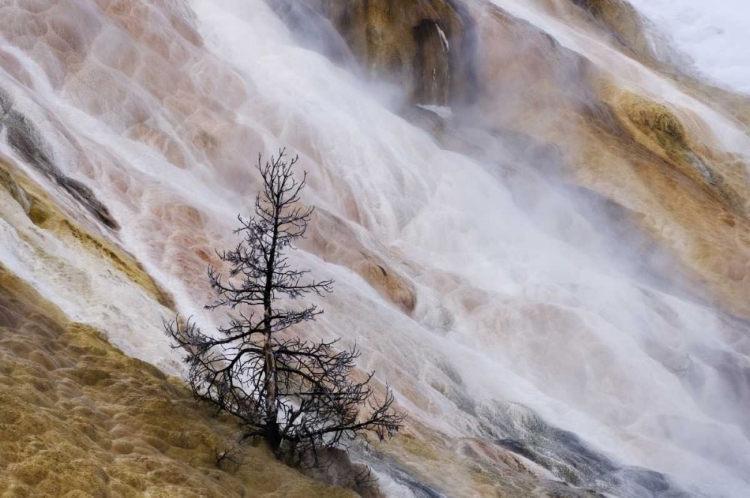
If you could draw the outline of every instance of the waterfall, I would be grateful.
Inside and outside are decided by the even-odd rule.
[[[474,454],[485,444],[514,454],[536,480],[562,481],[618,496],[747,496],[750,492],[750,350],[748,322],[728,314],[683,281],[668,285],[652,272],[654,265],[671,272],[671,258],[639,240],[640,232],[629,225],[614,231],[604,203],[572,188],[563,174],[544,172],[557,167],[553,158],[519,149],[520,141],[467,134],[481,153],[449,147],[400,112],[406,97],[391,83],[369,79],[305,46],[262,0],[91,2],[49,2],[44,10],[25,0],[0,8],[0,88],[4,95],[0,159],[41,185],[55,206],[85,229],[132,256],[175,301],[174,310],[95,249],[34,226],[17,207],[0,222],[0,261],[76,320],[98,327],[123,351],[178,375],[181,362],[162,333],[162,321],[178,311],[209,329],[222,318],[201,308],[211,295],[204,272],[216,249],[233,246],[236,214],[249,214],[259,182],[252,168],[259,152],[269,156],[282,146],[297,154],[310,182],[303,202],[317,207],[310,238],[290,257],[318,277],[335,279],[335,292],[318,304],[326,311],[303,335],[341,339],[362,349],[361,366],[392,386],[427,459],[414,458],[415,448],[397,442],[374,453],[355,448],[352,453],[372,465],[388,495],[410,495],[418,483],[451,496],[468,495],[469,469]],[[492,0],[492,4],[549,36],[561,47],[604,69],[623,88],[686,110],[726,154],[750,158],[750,135],[735,120],[574,21],[566,21],[544,2]],[[121,227],[110,230],[64,188],[51,180],[11,142],[10,110],[32,123],[35,143],[63,175],[85,184]],[[702,72],[744,91],[750,80],[741,70],[725,75],[734,59],[712,60],[687,30],[674,35],[677,46],[688,51]],[[461,109],[424,105],[438,123],[454,122]],[[557,128],[556,109],[525,118],[535,127]],[[631,2],[659,24],[658,2]],[[690,244],[676,231],[670,233],[675,246]],[[531,102],[518,101],[512,108],[521,114]],[[673,14],[668,29],[688,14]],[[454,47],[440,27],[444,48]]]

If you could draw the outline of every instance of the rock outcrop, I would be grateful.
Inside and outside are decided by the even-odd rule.
[[[332,24],[346,42],[350,50],[372,75],[386,79],[403,88],[414,103],[429,105],[447,106],[454,102],[466,102],[475,98],[476,82],[473,77],[475,50],[472,26],[473,22],[460,3],[447,0],[358,0],[347,2],[332,0],[307,0],[309,4]]]
[[[661,278],[701,289],[705,298],[744,318],[750,317],[748,266],[750,259],[750,179],[748,173],[749,158],[726,149],[704,118],[685,107],[632,91],[610,68],[564,46],[537,27],[498,8],[481,3],[467,2],[466,12],[475,21],[463,23],[472,28],[462,36],[475,39],[482,56],[473,67],[477,85],[477,105],[457,106],[457,118],[447,123],[436,116],[418,116],[411,110],[408,118],[434,133],[446,146],[487,161],[487,143],[504,135],[517,144],[520,135],[542,147],[556,147],[565,159],[550,162],[550,156],[526,155],[545,174],[552,174],[597,193],[629,212],[630,222],[652,238],[681,266],[678,271],[672,263],[663,265]],[[662,62],[657,62],[647,49],[645,27],[629,3],[576,0],[576,5],[592,15],[607,34],[617,34],[613,48],[644,62],[647,71],[656,67],[670,83],[708,103],[713,96],[724,103],[729,93],[703,86]],[[732,113],[750,106],[750,100],[731,93]],[[489,137],[480,144],[466,142],[467,130]],[[418,12],[416,3],[405,2],[401,8]],[[379,51],[387,52],[392,43],[382,40]],[[357,26],[367,26],[366,17]],[[400,33],[398,22],[392,31]]]
[[[586,11],[616,37],[617,41],[625,47],[642,56],[655,58],[654,54],[647,36],[644,21],[630,3],[625,0],[568,0]]]

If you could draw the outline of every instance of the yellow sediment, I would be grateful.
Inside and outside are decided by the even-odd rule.
[[[501,11],[493,11],[477,23],[483,45],[491,48],[483,53],[479,74],[483,86],[493,91],[483,96],[482,126],[526,135],[543,144],[552,144],[558,148],[565,162],[560,173],[564,179],[598,193],[630,213],[628,222],[647,235],[674,260],[661,268],[663,277],[685,283],[719,307],[745,318],[750,317],[750,305],[745,297],[750,294],[750,181],[748,175],[748,159],[724,150],[720,138],[713,134],[708,124],[690,109],[629,90],[622,81],[623,75],[614,75],[583,56],[550,42],[541,31]],[[689,95],[697,95],[695,88],[673,74],[667,73]],[[704,88],[699,97],[711,105],[713,93]],[[507,100],[506,95],[521,96],[522,104]]]
[[[457,440],[443,435],[413,419],[408,419],[404,428],[383,450],[398,455],[398,459],[410,473],[420,477],[420,482],[437,489],[450,489],[458,496],[500,496],[510,498],[533,496],[539,485],[538,477],[529,469],[512,453],[494,444],[479,439],[465,438]]]
[[[77,223],[62,211],[36,183],[20,171],[0,162],[0,183],[25,210],[30,220],[38,227],[53,233],[65,242],[75,245],[108,262],[130,280],[142,288],[154,299],[167,308],[175,308],[172,296],[158,285],[135,258],[120,248]]]
[[[85,325],[71,322],[55,307],[24,282],[0,266],[0,496],[172,496],[176,497],[275,496],[352,496],[351,492],[322,485],[277,462],[265,448],[245,446],[239,449],[243,464],[217,467],[216,456],[232,446],[237,427],[229,419],[213,417],[209,410],[196,404],[181,381],[166,376],[153,366],[125,355],[107,342],[99,331]]]

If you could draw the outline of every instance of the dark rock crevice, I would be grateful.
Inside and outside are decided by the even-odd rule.
[[[435,22],[428,19],[424,19],[412,29],[416,47],[416,53],[413,70],[414,86],[412,94],[412,102],[441,105],[446,105],[450,102],[451,79],[450,48],[445,31]]]
[[[7,95],[0,91],[0,132],[5,128],[7,135],[7,140],[12,149],[26,162],[62,189],[98,220],[109,228],[115,230],[119,230],[119,225],[106,206],[96,196],[92,189],[81,182],[66,175],[55,165],[49,147],[34,124],[23,114],[16,110],[12,101]]]

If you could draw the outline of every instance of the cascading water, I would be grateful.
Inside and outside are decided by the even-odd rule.
[[[396,89],[365,83],[324,56],[302,47],[272,10],[261,0],[125,2],[35,2],[23,0],[1,6],[0,85],[6,94],[1,156],[47,186],[49,194],[80,222],[132,253],[155,279],[175,296],[180,313],[195,314],[206,329],[216,318],[199,310],[209,296],[204,273],[214,249],[231,245],[234,216],[250,211],[257,181],[251,169],[259,151],[270,154],[283,145],[298,153],[310,179],[305,201],[319,208],[311,239],[292,256],[322,278],[335,278],[336,292],[322,303],[326,312],[307,333],[356,342],[363,352],[360,365],[392,384],[409,418],[450,440],[483,440],[514,452],[543,479],[562,480],[619,496],[747,496],[750,492],[750,454],[748,325],[680,293],[665,293],[634,263],[640,254],[609,255],[623,240],[610,240],[604,222],[583,214],[581,199],[535,173],[516,177],[499,167],[441,148],[429,134],[393,113]],[[111,341],[127,352],[175,374],[181,368],[160,328],[170,311],[92,256],[34,230],[3,221],[0,260],[74,318],[107,330]],[[543,29],[566,47],[610,68],[633,86],[689,106],[717,131],[729,150],[750,153],[750,138],[731,121],[679,91],[655,73],[556,20],[524,1],[492,0],[497,5]],[[462,494],[456,469],[394,451],[390,454],[357,453],[376,468],[391,495],[426,492]],[[10,111],[35,124],[34,138],[62,173],[88,185],[122,228],[110,232],[58,185],[52,184],[10,139]],[[384,275],[380,288],[350,267],[364,256]],[[532,159],[513,157],[515,171],[531,170]]]

